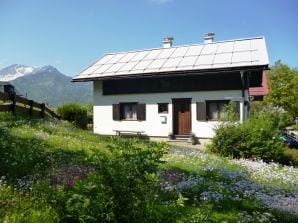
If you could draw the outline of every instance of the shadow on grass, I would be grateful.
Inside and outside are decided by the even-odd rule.
[[[0,126],[0,176],[5,176],[9,183],[15,184],[18,179],[29,177],[37,174],[40,177],[44,177],[54,165],[59,164],[64,165],[70,163],[83,163],[86,159],[88,155],[83,150],[73,151],[58,148],[42,139],[40,139],[34,135],[30,136],[18,136],[10,133],[10,128]],[[28,123],[32,126],[38,125],[38,120],[32,120]],[[18,128],[22,128],[22,123],[19,123]],[[21,118],[16,118],[16,121],[21,120]],[[12,127],[8,123],[7,127]],[[13,119],[10,124],[13,125]],[[25,123],[27,126],[28,122]]]

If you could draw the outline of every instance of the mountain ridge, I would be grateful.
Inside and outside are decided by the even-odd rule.
[[[43,67],[33,67],[25,65],[14,64],[0,70],[0,81],[8,81],[12,83],[20,94],[26,97],[41,103],[42,102],[49,104],[50,107],[56,107],[64,103],[76,102],[81,103],[90,103],[92,99],[92,83],[75,83],[71,82],[72,77],[64,75],[56,68],[50,65]]]

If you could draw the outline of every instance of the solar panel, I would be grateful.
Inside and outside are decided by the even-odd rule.
[[[105,71],[108,72],[118,72],[116,71],[120,70],[120,68],[124,66],[126,63],[115,63],[117,64],[113,64],[110,68]]]
[[[172,53],[171,57],[174,57],[172,58],[177,57],[183,57],[189,48],[190,47],[182,47],[180,48],[176,48],[176,50]]]
[[[91,76],[93,74],[99,74],[103,73],[113,65],[114,64],[105,64],[101,66],[92,73],[91,72]]]
[[[183,57],[177,57],[175,58],[170,58],[166,61],[162,67],[165,68],[172,68],[170,67],[174,68],[177,67],[182,58]]]
[[[215,55],[213,63],[216,64],[218,64],[231,63],[232,59],[232,53],[220,53],[222,54],[217,54]]]
[[[86,69],[86,70],[81,73],[84,75],[88,75],[92,73],[97,69],[100,67],[98,66],[92,66]]]
[[[232,63],[245,62],[251,62],[251,54],[248,50],[248,52],[246,51],[244,52],[234,52],[232,58]]]
[[[119,60],[119,63],[129,62],[136,54],[135,52],[131,52],[133,53],[128,53],[123,57]]]
[[[150,64],[150,62],[151,64],[153,60],[143,60],[145,61],[141,61],[133,68],[136,70],[143,70],[147,68]]]
[[[213,62],[214,54],[210,54],[212,55],[200,55],[195,65],[211,65]]]
[[[188,50],[185,55],[186,56],[196,56],[200,55],[203,48],[203,45],[197,45],[195,46],[190,46]]]
[[[228,53],[233,52],[234,44],[234,42],[223,42],[225,43],[220,43],[218,46],[217,54],[224,53]]]
[[[176,48],[169,48],[162,50],[162,52],[156,57],[159,58],[169,58],[173,52],[174,52]]]
[[[109,54],[105,56],[98,61],[94,64],[96,66],[104,64],[116,55],[114,54]]]
[[[240,41],[236,41],[234,45],[234,52],[241,51],[247,51],[251,50],[250,41],[251,40],[247,41],[244,40]]]
[[[188,57],[183,57],[179,65],[179,67],[189,66],[193,66],[198,58],[198,56],[186,56]]]
[[[118,61],[122,58],[127,54],[122,53],[121,54],[117,54],[112,58],[108,61],[107,60],[106,64],[111,63],[115,63],[120,62]]]
[[[159,50],[153,50],[148,53],[144,59],[145,60],[151,60],[156,59],[159,54],[161,53],[162,49],[157,49]]]
[[[143,58],[150,52],[148,51],[139,51],[141,52],[137,52],[134,57],[131,57],[133,58],[129,61],[138,61],[143,60]]]
[[[153,60],[152,62],[148,67],[148,69],[158,69],[162,67],[162,66],[166,61],[166,59],[155,59],[157,60]]]
[[[141,51],[124,52],[106,55],[78,75],[72,80],[87,79],[95,77],[100,77],[118,75],[140,74],[147,73],[153,74],[156,72],[169,72],[178,70],[182,71],[206,69],[215,69],[225,67],[236,67],[262,65],[268,65],[269,63],[267,51],[264,37],[257,37],[255,38],[250,38],[237,40],[233,40],[193,45],[172,47],[168,48],[149,49]]]
[[[215,54],[217,50],[217,46],[218,48],[217,44],[208,44],[204,45],[204,46],[201,52],[201,55],[210,54]]]

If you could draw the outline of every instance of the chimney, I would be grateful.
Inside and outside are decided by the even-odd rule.
[[[163,48],[168,48],[172,47],[172,41],[175,39],[172,37],[165,37],[163,40]]]
[[[215,33],[211,32],[207,33],[205,33],[204,36],[204,43],[212,43],[213,42]]]

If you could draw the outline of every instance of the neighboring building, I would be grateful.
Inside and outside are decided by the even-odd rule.
[[[257,87],[249,87],[249,95],[251,100],[258,101],[262,101],[264,96],[268,95],[269,92],[268,85],[266,77],[266,75],[265,70],[262,75],[262,81],[261,86]]]
[[[250,87],[262,87],[262,77],[269,64],[266,46],[264,37],[260,37],[213,42],[213,33],[207,33],[203,44],[179,46],[172,46],[172,38],[165,38],[163,48],[107,54],[78,75],[74,77],[72,81],[94,81],[94,132],[99,134],[114,135],[116,130],[142,131],[149,136],[167,137],[170,132],[177,135],[193,133],[200,138],[211,138],[214,134],[214,130],[222,113],[223,106],[230,101],[235,101],[241,122],[247,118]]]
[[[4,81],[0,81],[0,92],[5,93],[11,93],[15,92],[15,89],[13,85],[9,82]]]

